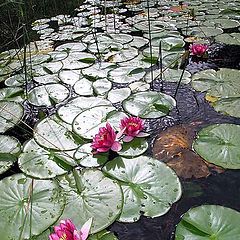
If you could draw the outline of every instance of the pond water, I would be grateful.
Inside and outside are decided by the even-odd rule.
[[[225,123],[240,125],[239,107],[235,102],[222,110],[215,103],[232,98],[240,99],[240,90],[233,84],[235,80],[226,85],[220,76],[216,77],[216,71],[211,72],[211,77],[207,76],[201,77],[210,84],[206,87],[197,82],[198,72],[210,69],[223,71],[222,76],[231,76],[224,73],[225,68],[234,69],[239,80],[240,58],[240,26],[239,21],[240,4],[237,0],[230,3],[226,1],[130,1],[106,1],[90,0],[80,4],[78,0],[74,5],[75,11],[66,12],[62,9],[50,16],[50,13],[30,19],[33,30],[26,29],[29,33],[29,39],[20,38],[19,43],[4,44],[0,56],[0,84],[3,91],[0,95],[2,101],[16,101],[24,107],[24,113],[16,125],[0,133],[16,137],[22,144],[34,136],[38,146],[54,149],[54,144],[50,142],[54,137],[49,138],[45,142],[35,135],[38,130],[39,122],[50,116],[60,116],[62,126],[76,126],[77,115],[68,123],[68,116],[63,120],[59,109],[63,109],[77,97],[100,97],[108,100],[115,109],[134,115],[132,110],[126,109],[127,101],[138,92],[160,92],[170,96],[167,101],[161,96],[161,104],[145,103],[161,113],[161,117],[153,118],[146,117],[153,110],[139,114],[145,121],[145,131],[151,135],[147,139],[148,147],[143,155],[154,157],[161,153],[162,147],[157,145],[158,137],[166,131],[170,139],[168,143],[181,148],[181,143],[171,142],[172,137],[179,134],[183,130],[191,145],[200,130],[208,125]],[[236,169],[225,169],[204,161],[204,166],[207,172],[205,177],[197,178],[198,169],[193,169],[198,165],[192,165],[192,170],[183,170],[189,168],[186,163],[180,166],[170,161],[181,158],[187,147],[180,150],[168,159],[159,159],[169,164],[179,175],[179,171],[184,172],[179,176],[182,186],[182,197],[176,202],[168,202],[171,208],[165,215],[153,218],[142,215],[137,222],[125,223],[116,221],[106,228],[121,240],[166,240],[175,239],[175,230],[182,217],[190,208],[206,204],[220,205],[240,211],[240,171]],[[209,45],[208,56],[189,56],[189,45],[195,42]],[[1,174],[0,179],[22,172],[34,177],[34,173],[15,162],[7,171]],[[18,51],[18,47],[34,39],[39,41]],[[186,157],[192,164],[193,147],[189,147]],[[217,78],[224,83],[216,90],[212,90],[218,83]],[[11,93],[5,92],[6,87],[13,88]],[[60,151],[70,152],[73,148],[66,149]],[[108,64],[104,70],[101,63]],[[140,83],[135,89],[133,83]],[[123,89],[122,93],[113,91]],[[91,68],[94,62],[97,68]],[[85,144],[92,138],[86,138]],[[108,119],[107,115],[100,120]],[[95,83],[104,79],[105,82]],[[5,118],[0,114],[0,120]],[[176,131],[171,133],[175,126]],[[237,143],[240,148],[240,139]],[[27,64],[32,66],[29,70]],[[169,81],[168,74],[172,77]],[[235,239],[240,239],[238,234]],[[88,134],[89,128],[84,134]]]

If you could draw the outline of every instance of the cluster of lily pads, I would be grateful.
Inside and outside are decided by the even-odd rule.
[[[142,119],[155,119],[167,116],[176,105],[174,97],[161,92],[151,91],[153,81],[172,82],[190,83],[196,91],[206,92],[206,98],[217,111],[232,116],[239,117],[239,71],[230,69],[206,70],[192,75],[188,72],[180,69],[185,50],[186,41],[192,43],[191,50],[192,54],[202,57],[207,48],[205,44],[210,45],[213,41],[239,45],[239,17],[235,14],[239,11],[240,3],[236,1],[189,1],[184,5],[179,5],[178,1],[142,1],[132,2],[88,0],[77,10],[76,17],[61,15],[46,19],[37,20],[33,24],[33,28],[40,36],[40,41],[30,43],[23,49],[13,49],[0,53],[0,80],[4,85],[0,92],[0,173],[4,173],[17,162],[22,172],[3,179],[0,183],[0,232],[2,240],[14,239],[46,239],[52,226],[57,224],[60,220],[69,219],[78,227],[82,226],[88,219],[92,219],[90,239],[118,239],[105,229],[115,221],[126,222],[134,222],[139,220],[140,216],[157,217],[166,214],[174,203],[180,199],[182,192],[180,180],[174,171],[164,163],[150,156],[143,155],[149,147],[146,139],[137,137],[143,129]],[[239,212],[219,206],[204,205],[190,210],[183,217],[176,229],[176,239],[190,239],[197,235],[212,239],[222,236],[239,236],[238,224],[240,217]],[[239,142],[240,126],[232,124],[215,124],[202,129],[193,144],[194,150],[207,161],[227,169],[239,169]],[[32,137],[22,144],[10,134],[13,127],[20,127],[32,133]],[[25,120],[27,114],[26,107],[36,113],[39,120],[33,126],[28,126]],[[57,21],[58,28],[54,29],[48,24],[52,21]],[[121,150],[117,139],[121,135],[123,142]],[[108,153],[110,149],[117,151],[116,155]],[[237,32],[227,33],[230,28]],[[52,114],[41,114],[48,111]],[[129,12],[133,13],[131,18]]]

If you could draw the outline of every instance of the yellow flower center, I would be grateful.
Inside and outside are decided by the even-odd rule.
[[[136,123],[131,122],[127,125],[137,127],[139,125]]]
[[[67,236],[66,233],[64,233],[59,240],[67,240]]]

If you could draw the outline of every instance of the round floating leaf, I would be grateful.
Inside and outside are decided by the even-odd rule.
[[[123,108],[129,113],[135,116],[138,116],[142,118],[158,118],[167,115],[169,112],[176,104],[175,100],[170,96],[162,93],[160,93],[148,91],[149,92],[142,92],[133,94],[123,102]]]
[[[129,142],[124,142],[122,146],[122,149],[117,153],[120,155],[126,157],[133,157],[138,156],[142,154],[147,150],[148,146],[148,145],[147,141],[143,138],[136,138]]]
[[[17,159],[17,155],[20,153],[21,149],[21,145],[19,141],[15,138],[10,136],[2,135],[0,135],[0,174],[8,170],[13,164]]]
[[[16,102],[8,101],[0,101],[0,133],[4,133],[7,130],[11,128],[17,124],[21,119],[24,113],[24,111],[22,105]]]
[[[54,115],[53,117],[49,117],[44,119],[38,123],[35,127],[34,134],[34,138],[39,145],[48,148],[61,151],[67,150],[71,150],[76,149],[81,141],[78,136],[74,133],[72,132],[72,128],[70,124],[65,123],[56,117]]]
[[[109,74],[109,80],[110,80],[116,83],[124,84],[134,82],[140,80],[145,75],[145,71],[141,68],[134,67],[128,66],[129,67],[124,66],[126,67],[119,67],[115,69],[110,71]]]
[[[111,106],[97,106],[95,107],[87,110],[81,113],[74,119],[73,124],[73,130],[82,137],[88,139],[92,139],[98,132],[100,127],[105,127],[107,119],[107,115],[111,112],[115,110],[115,108]]]
[[[191,35],[196,36],[201,38],[204,37],[213,37],[219,35],[223,33],[223,30],[221,28],[209,27],[204,27],[200,26],[202,27],[193,27],[190,32],[189,35]]]
[[[121,102],[126,99],[126,98],[130,96],[131,92],[130,88],[120,88],[118,89],[114,89],[110,91],[109,90],[108,96],[108,100],[112,102],[113,103]]]
[[[147,83],[143,81],[137,81],[139,82],[134,82],[130,84],[129,83],[129,87],[133,93],[146,91],[150,89],[150,84]]]
[[[182,70],[172,69],[166,69],[163,73],[163,81],[172,82],[179,82],[182,74]],[[188,71],[184,71],[184,73],[181,80],[181,83],[186,84],[188,84],[191,80],[191,75]]]
[[[118,180],[119,180],[124,194],[124,203],[122,212],[119,221],[128,222],[136,221],[140,218],[141,212],[146,216],[153,217],[162,216],[170,209],[172,204],[180,198],[182,193],[180,181],[174,172],[167,165],[152,158],[144,156],[141,156],[136,158],[130,159],[118,157],[107,163],[103,169],[105,173]]]
[[[65,43],[67,44],[63,44],[59,46],[54,50],[59,51],[74,52],[76,52],[74,51],[80,52],[85,50],[86,48],[86,46],[82,43]]]
[[[105,78],[101,79],[100,79],[93,82],[93,88],[95,93],[99,95],[102,95],[108,92],[112,87],[112,83]]]
[[[210,20],[212,21],[207,21],[203,22],[203,25],[210,27],[218,27],[224,29],[236,28],[237,27],[240,25],[238,21],[229,19],[225,19],[217,18],[215,19]]]
[[[43,76],[49,74],[55,74],[57,73],[62,69],[63,65],[61,61],[57,62],[52,62],[40,64],[41,65],[32,66],[33,75],[36,76]]]
[[[232,97],[228,98],[221,98],[220,100],[216,100],[218,101],[212,103],[212,105],[216,111],[220,112],[224,114],[240,118],[240,97]]]
[[[110,33],[109,36],[111,38],[115,41],[113,42],[118,42],[122,44],[126,44],[131,42],[133,39],[133,37],[131,35],[122,33]]]
[[[215,37],[216,42],[220,42],[226,44],[236,45],[240,45],[240,33],[233,33],[227,34],[229,33],[224,33]]]
[[[89,96],[93,95],[93,89],[92,82],[85,78],[82,78],[82,79],[76,82],[74,86],[74,89],[77,94],[81,96]]]
[[[119,51],[115,52],[112,52],[107,55],[107,60],[108,60],[112,63],[118,63],[130,61],[132,59],[133,59],[138,56],[138,50],[135,48],[128,47],[127,49],[123,49]]]
[[[83,52],[76,51],[78,52],[71,52],[67,58],[63,60],[62,61],[64,70],[65,69],[80,69],[88,67],[94,63],[95,61],[95,56],[89,53]]]
[[[240,169],[240,141],[239,143],[240,126],[232,124],[215,124],[202,129],[198,134],[197,138],[193,145],[196,152],[207,161],[222,167],[232,169]]]
[[[122,194],[120,186],[114,181],[104,176],[101,171],[97,170],[84,170],[86,171],[79,172],[75,171],[74,174],[67,175],[60,179],[60,185],[63,189],[66,200],[66,205],[63,213],[61,219],[69,218],[73,221],[76,226],[82,226],[88,219],[93,218],[93,223],[91,227],[91,233],[95,233],[100,231],[104,229],[108,226],[113,223],[120,213],[122,208]]]
[[[0,232],[2,240],[17,239],[29,239],[31,234],[32,236],[40,234],[55,222],[61,214],[64,206],[64,202],[63,198],[60,194],[58,186],[55,182],[48,180],[34,180],[22,174],[17,174],[10,177],[4,178],[0,183],[1,198],[0,201]]]
[[[59,76],[58,78],[57,74],[50,74],[48,75],[41,76],[35,77],[34,76],[33,80],[40,84],[44,84],[55,83],[59,83],[60,81]]]
[[[97,78],[95,79],[102,78],[106,78],[107,76],[107,74],[111,69],[116,67],[116,65],[112,63],[106,62],[98,62],[93,65],[87,68],[82,70],[83,75],[86,75],[90,77]]]
[[[5,85],[8,86],[12,87],[15,86],[20,86],[24,85],[25,81],[26,83],[26,78],[25,74],[21,73],[14,75],[10,77],[5,80]],[[29,81],[30,79],[27,75],[27,80]]]
[[[189,239],[199,240],[208,239],[222,239],[227,240],[238,239],[238,236],[240,236],[240,230],[239,225],[240,217],[240,213],[232,209],[221,206],[215,205],[204,205],[190,209],[187,213],[185,213],[182,219],[178,225],[177,225],[175,238],[176,240]]]
[[[93,156],[91,145],[91,143],[88,143],[83,145],[78,148],[74,155],[74,157],[82,166],[87,167],[97,167],[102,165],[106,163],[108,159],[108,154],[103,153],[99,154],[94,154]]]
[[[206,91],[209,96],[218,98],[221,97],[233,97],[240,96],[240,87],[239,82],[240,74],[239,70],[223,68],[222,68],[218,71],[216,71],[212,69],[205,70],[197,73],[192,76],[192,85],[195,90],[200,91]]]
[[[158,39],[156,38],[152,40],[152,46],[155,47],[159,47],[160,42],[161,40],[162,48],[163,50],[170,51],[176,50],[180,48],[181,49],[184,45],[185,44],[182,38],[183,37],[173,37],[167,36],[169,37],[166,37]]]
[[[91,240],[118,240],[118,238],[112,233],[105,230],[104,230],[100,232],[90,236],[89,237],[88,239]]]
[[[32,240],[44,240],[48,239],[49,235],[51,234],[50,230],[47,230],[45,231],[41,234],[36,237],[32,238]]]
[[[69,90],[64,86],[60,84],[44,84],[46,85],[36,87],[29,91],[28,96],[28,101],[32,104],[36,106],[50,106],[54,105],[63,101],[67,98],[69,94]]]
[[[63,70],[59,72],[59,77],[61,80],[63,82],[72,86],[79,80],[82,78],[81,71],[79,70]]]
[[[18,163],[21,170],[28,175],[34,177],[34,178],[47,179],[52,178],[56,176],[61,175],[66,173],[66,171],[64,167],[66,160],[64,161],[65,158],[70,158],[68,154],[66,152],[64,157],[64,152],[62,152],[62,157],[58,152],[48,151],[42,148],[32,139],[33,140],[28,141],[24,146],[23,152],[19,157]],[[77,164],[75,161],[75,165]],[[74,161],[73,158],[72,161]]]
[[[85,110],[88,109],[92,108],[96,106],[102,106],[106,105],[107,106],[111,106],[111,102],[107,100],[100,97],[78,97],[73,99],[66,104],[62,106],[58,109],[58,115],[61,119],[67,123],[72,124],[73,121],[76,116]]]

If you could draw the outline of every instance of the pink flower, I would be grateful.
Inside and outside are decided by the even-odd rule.
[[[49,240],[86,240],[89,234],[90,229],[92,222],[92,218],[91,218],[84,224],[79,232],[77,230],[75,226],[70,219],[62,220],[60,222],[59,226],[54,226],[54,233],[50,234],[49,236]]]
[[[189,48],[192,55],[199,56],[197,57],[202,57],[204,55],[208,48],[208,46],[203,44],[191,44]]]
[[[106,127],[101,127],[98,134],[96,134],[91,145],[92,149],[95,150],[94,155],[95,153],[108,152],[111,148],[111,150],[116,151],[116,152],[121,150],[122,147],[117,138],[117,134],[116,133],[109,123],[108,124],[107,122]]]
[[[144,121],[138,117],[127,117],[121,120],[120,128],[123,135],[124,133],[125,137],[123,139],[124,142],[128,142],[132,141],[134,137],[143,137],[147,135],[146,133],[141,133],[144,127]]]

